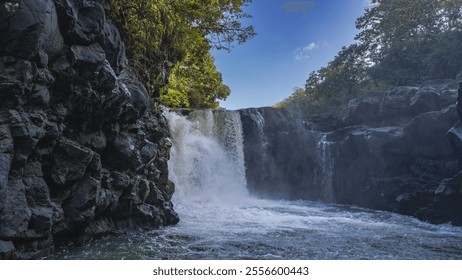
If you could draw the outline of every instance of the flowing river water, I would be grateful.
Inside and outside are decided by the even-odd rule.
[[[140,233],[103,238],[80,248],[67,249],[58,253],[55,257],[61,259],[462,259],[462,228],[449,225],[436,225],[425,223],[411,217],[356,207],[305,201],[263,200],[249,194],[246,187],[242,132],[239,113],[229,111],[204,111],[194,111],[187,117],[172,112],[167,113],[173,142],[169,164],[170,179],[177,185],[173,201],[181,220],[178,225]],[[327,170],[330,162],[325,163]],[[320,155],[327,153],[320,151]]]

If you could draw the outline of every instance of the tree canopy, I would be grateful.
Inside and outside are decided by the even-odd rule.
[[[356,26],[359,31],[355,38],[358,42],[347,47],[343,47],[336,57],[326,66],[310,74],[305,85],[304,94],[299,93],[299,88],[287,99],[276,105],[282,107],[300,111],[306,114],[318,113],[337,109],[350,99],[359,97],[372,92],[380,91],[392,86],[417,84],[425,80],[436,79],[455,79],[457,74],[462,71],[462,10],[462,0],[416,0],[412,1],[390,0],[372,0],[370,5],[362,16],[357,19]]]
[[[243,11],[244,6],[252,0],[148,0],[143,1],[129,0],[109,0],[111,11],[111,18],[122,31],[122,35],[127,46],[127,53],[132,65],[152,96],[159,99],[166,105],[172,107],[213,108],[218,107],[217,99],[226,99],[230,92],[229,88],[224,85],[220,74],[215,67],[213,58],[210,53],[211,48],[229,50],[234,46],[244,42],[255,34],[252,26],[244,26],[242,20],[250,16]],[[170,81],[171,86],[167,86]]]

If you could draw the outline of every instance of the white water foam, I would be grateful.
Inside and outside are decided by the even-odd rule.
[[[169,165],[170,179],[176,184],[176,192],[173,198],[175,209],[180,215],[180,222],[177,226],[165,229],[164,234],[168,236],[181,236],[187,240],[182,246],[186,247],[184,255],[173,256],[177,258],[250,258],[254,257],[267,258],[370,258],[426,258],[443,257],[458,258],[458,253],[452,253],[460,248],[457,242],[461,237],[462,229],[449,226],[445,227],[430,225],[412,218],[386,212],[374,211],[348,206],[333,205],[303,201],[274,201],[258,199],[250,196],[246,189],[241,122],[237,113],[226,111],[214,112],[206,110],[192,112],[187,118],[172,112],[167,114],[173,143]],[[323,137],[318,144],[318,155],[327,178],[331,175],[334,162],[329,160],[333,151],[327,138]],[[333,199],[331,179],[324,182],[327,191],[324,195]],[[401,250],[397,244],[404,244],[409,248],[409,252]],[[434,253],[435,248],[443,247],[442,252]],[[294,248],[292,244],[300,244],[300,248]],[[435,244],[427,248],[430,243]],[[169,248],[169,252],[175,248]]]
[[[247,199],[249,197],[246,187],[243,146],[243,139],[240,118],[238,112],[226,111],[213,112],[209,110],[198,110],[193,112],[187,117],[171,112],[167,114],[173,143],[169,165],[170,179],[176,184],[176,199],[183,201],[215,201],[234,204],[238,201]]]

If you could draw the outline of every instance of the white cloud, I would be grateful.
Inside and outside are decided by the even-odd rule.
[[[319,48],[319,45],[317,43],[313,42],[309,44],[302,49],[305,51],[309,51]]]
[[[317,41],[319,42],[312,42],[307,45],[306,46],[297,48],[294,52],[294,56],[297,61],[310,58],[309,57],[309,53],[314,50],[327,46],[327,43],[325,42],[321,42]]]

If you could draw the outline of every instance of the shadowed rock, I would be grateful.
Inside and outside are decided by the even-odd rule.
[[[168,127],[161,111],[153,108],[147,91],[128,67],[124,46],[117,29],[105,18],[104,1],[80,0],[12,0],[0,2],[0,112],[0,259],[18,259],[41,258],[49,256],[57,246],[80,245],[92,239],[114,232],[158,227],[178,223],[178,218],[170,201],[174,189],[168,180],[167,162],[169,153]]]
[[[284,110],[268,108],[255,108],[239,110],[243,126],[245,162],[248,187],[253,193],[274,198],[305,199],[356,205],[369,208],[396,212],[417,217],[429,222],[462,224],[462,200],[460,190],[460,168],[457,163],[462,151],[460,124],[453,126],[458,120],[459,102],[456,108],[457,86],[455,82],[450,80],[429,82],[419,87],[400,87],[381,93],[350,101],[345,109],[334,116],[318,116],[306,121],[291,116]]]

